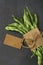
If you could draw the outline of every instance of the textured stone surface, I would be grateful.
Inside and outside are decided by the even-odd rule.
[[[21,16],[19,17],[23,16],[23,12],[25,7],[28,6],[29,6],[30,10],[31,8],[32,13],[35,12],[38,14],[39,22],[38,20],[39,24],[40,25],[38,25],[41,31],[42,29],[43,31],[43,0],[0,0],[0,65],[37,65],[36,58],[37,57],[35,57],[31,59],[31,57],[29,57],[33,54],[29,51],[29,49],[22,48],[22,50],[18,50],[14,48],[13,48],[3,45],[3,43],[6,33],[9,33],[13,35],[21,37],[21,34],[20,34],[16,32],[7,31],[5,30],[5,26],[9,23],[10,23],[14,22],[12,18],[12,14],[14,14],[14,16]]]

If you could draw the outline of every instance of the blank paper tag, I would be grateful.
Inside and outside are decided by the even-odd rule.
[[[9,46],[20,49],[22,45],[22,41],[24,41],[22,39],[12,35],[8,34],[6,34],[4,42],[5,45]]]

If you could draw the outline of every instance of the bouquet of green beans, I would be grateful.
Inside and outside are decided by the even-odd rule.
[[[4,28],[7,30],[16,31],[22,34],[23,35],[30,31],[31,30],[35,28],[37,28],[37,22],[38,22],[37,18],[37,14],[35,13],[33,14],[31,13],[29,8],[27,6],[24,10],[24,14],[22,18],[17,17],[13,16],[14,23],[9,24]],[[33,55],[34,54],[37,56],[38,60],[38,65],[41,65],[43,61],[43,46],[40,46],[40,47],[33,51]]]

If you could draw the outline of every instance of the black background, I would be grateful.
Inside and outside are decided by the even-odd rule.
[[[35,12],[38,14],[39,22],[38,20],[39,25],[38,25],[40,30],[43,31],[43,0],[0,0],[0,65],[37,65],[37,58],[33,57],[31,60],[31,55],[32,55],[31,51],[28,49],[23,48],[20,50],[13,48],[3,45],[3,43],[6,33],[11,33],[9,34],[15,35],[21,37],[22,37],[22,35],[16,32],[12,32],[8,31],[5,30],[5,26],[9,23],[12,23],[13,22],[12,15],[18,16],[22,17],[23,15],[24,8],[27,6],[29,6],[30,10],[31,8],[32,13]]]

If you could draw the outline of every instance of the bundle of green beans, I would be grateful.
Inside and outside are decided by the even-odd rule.
[[[29,9],[28,8],[27,6],[25,10],[24,9],[24,14],[22,18],[16,17],[13,16],[14,23],[9,24],[4,28],[7,30],[17,31],[22,34],[24,34],[28,32],[30,30],[37,27],[37,15],[36,14],[32,15],[31,14]]]
[[[27,6],[24,10],[24,14],[22,18],[17,17],[13,17],[14,23],[9,24],[4,28],[7,30],[16,31],[22,34],[23,35],[30,31],[31,30],[37,27],[37,21],[38,23],[37,18],[36,12],[35,14],[33,14],[31,13],[29,8]],[[38,60],[38,65],[41,65],[43,61],[42,59],[43,55],[43,46],[40,46],[40,47],[33,51],[33,55],[34,54],[37,56]]]

